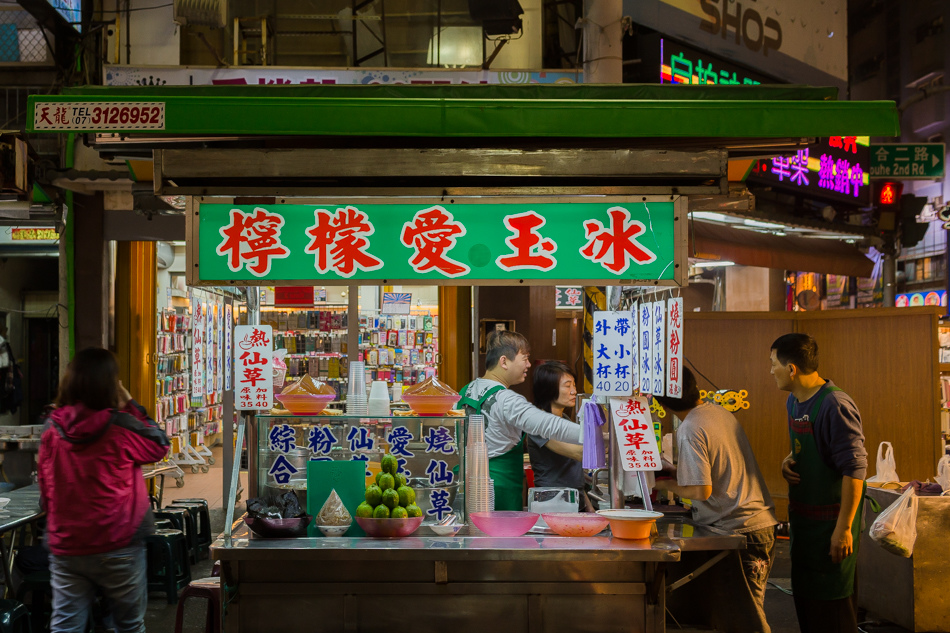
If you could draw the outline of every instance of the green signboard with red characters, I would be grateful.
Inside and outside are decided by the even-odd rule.
[[[337,284],[401,282],[462,285],[545,284],[574,281],[592,285],[643,282],[671,285],[683,284],[686,270],[685,198],[665,196],[562,198],[555,202],[508,198],[505,202],[481,202],[485,198],[364,203],[360,200],[307,201],[293,199],[281,204],[232,204],[226,199],[195,199],[189,211],[189,282],[193,285],[256,285]]]

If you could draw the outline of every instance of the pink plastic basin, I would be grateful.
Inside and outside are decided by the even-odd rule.
[[[403,394],[403,399],[415,412],[421,416],[436,416],[445,415],[460,399],[461,395],[423,395]]]
[[[472,521],[477,528],[489,536],[502,537],[512,537],[524,535],[535,525],[540,515],[538,513],[519,511],[493,511],[491,512],[475,512],[471,514]]]
[[[313,415],[318,414],[323,411],[326,406],[336,398],[335,394],[322,394],[318,395],[304,394],[278,394],[274,396],[283,406],[293,414],[302,415]]]
[[[365,531],[368,536],[380,538],[395,537],[405,537],[415,532],[421,524],[424,517],[417,517],[380,519],[370,518],[356,517],[357,524]]]
[[[562,536],[575,537],[589,537],[600,533],[606,528],[609,522],[607,518],[593,513],[568,513],[542,513],[542,518],[555,533]]]

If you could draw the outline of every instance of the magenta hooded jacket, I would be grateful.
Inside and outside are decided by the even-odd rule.
[[[164,459],[170,441],[136,402],[130,401],[123,410],[89,410],[81,405],[62,407],[53,411],[43,432],[38,458],[38,475],[42,506],[47,512],[47,546],[53,555],[94,555],[125,547],[130,544],[150,514],[150,503],[140,466]]]

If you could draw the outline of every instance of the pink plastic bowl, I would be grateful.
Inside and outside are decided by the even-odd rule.
[[[542,513],[542,518],[555,533],[562,536],[575,537],[589,537],[600,533],[606,528],[609,522],[607,518],[593,513],[566,513]]]
[[[460,399],[461,395],[423,395],[403,394],[403,399],[419,416],[438,416],[445,415]]]
[[[278,394],[274,396],[283,406],[293,414],[302,415],[314,415],[318,414],[324,410],[326,406],[337,397],[333,394],[318,395],[302,394]]]
[[[535,525],[540,515],[538,513],[519,511],[493,511],[491,512],[475,512],[471,514],[472,521],[477,528],[489,536],[500,537],[512,537],[524,535]]]
[[[406,537],[416,531],[421,524],[424,517],[414,517],[390,519],[381,519],[356,517],[357,524],[371,537],[383,538],[392,537]]]

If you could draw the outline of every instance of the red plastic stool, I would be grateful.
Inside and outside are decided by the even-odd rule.
[[[182,633],[184,612],[185,605],[188,598],[204,598],[208,600],[205,629],[205,633],[221,633],[220,615],[221,609],[221,593],[220,578],[210,577],[191,582],[182,592],[179,599],[176,617],[175,633]]]

